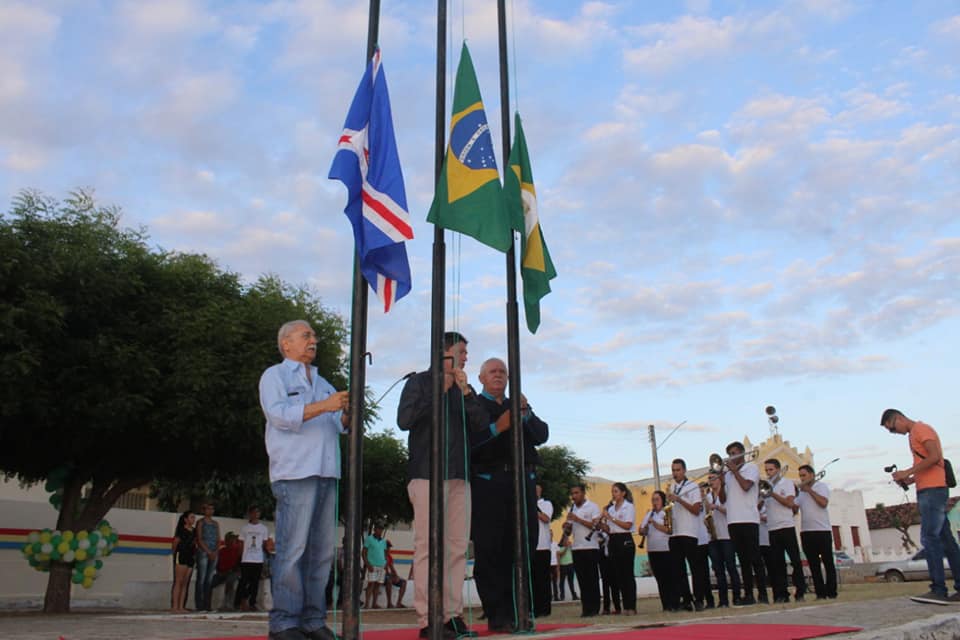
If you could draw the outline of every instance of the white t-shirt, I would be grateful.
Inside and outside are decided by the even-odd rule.
[[[766,505],[761,505],[758,511],[759,523],[758,522],[759,544],[760,547],[770,546],[769,529],[766,520]]]
[[[709,544],[711,538],[705,521],[706,513],[702,510],[699,519],[700,524],[698,532],[698,546]]]
[[[557,542],[551,542],[550,548],[551,554],[551,560],[550,562],[551,566],[558,566],[558,558],[557,554],[558,550],[558,546]]]
[[[828,508],[821,508],[811,496],[806,491],[801,491],[796,500],[800,508],[801,522],[801,532],[812,531],[832,531],[829,515]],[[813,483],[812,491],[829,500],[830,492],[829,487],[821,481]]]
[[[599,547],[597,534],[594,534],[588,541],[587,537],[593,529],[576,522],[572,524],[572,531],[573,539],[571,547],[574,550],[579,550],[598,549]],[[571,507],[571,512],[577,517],[590,522],[602,515],[600,509],[596,504],[586,499],[579,507],[575,505]]]
[[[767,529],[771,531],[795,527],[793,509],[783,505],[771,496],[765,500],[767,511]],[[773,488],[773,493],[784,498],[792,497],[796,497],[795,486],[792,481],[785,479],[780,479]]]
[[[672,508],[673,526],[673,537],[685,536],[698,539],[701,522],[698,514],[694,514],[678,503]],[[686,503],[700,504],[700,492],[697,483],[687,479],[678,483],[674,481],[671,487],[671,495],[677,493]]]
[[[646,540],[646,545],[648,552],[669,552],[669,535],[657,529],[648,523],[652,520],[663,526],[665,520],[663,511],[655,512],[651,510],[645,515],[640,528],[647,527]]]
[[[262,522],[254,524],[248,522],[241,527],[239,536],[243,543],[243,552],[241,560],[242,563],[264,563],[263,543],[269,536],[269,530]]]
[[[717,540],[729,540],[730,538],[726,515],[718,509],[712,510],[714,525]],[[714,505],[722,506],[717,496],[711,493],[711,500]]]
[[[537,507],[539,511],[543,513],[548,517],[548,522],[543,522],[538,518],[539,535],[536,550],[546,550],[551,548],[551,532],[549,519],[553,514],[553,506],[551,502],[543,498],[539,498],[537,502]]]
[[[626,533],[631,533],[633,527],[636,523],[636,519],[635,507],[631,502],[624,500],[619,508],[615,504],[608,507],[606,512],[612,517],[623,522],[628,522],[632,525],[627,528],[620,527],[608,519],[607,522],[611,534]]]
[[[759,523],[759,516],[757,511],[759,470],[755,464],[748,462],[743,465],[740,470],[741,476],[745,479],[754,481],[749,491],[743,491],[733,473],[729,470],[724,473],[725,490],[726,496],[727,520],[728,524],[741,523]]]

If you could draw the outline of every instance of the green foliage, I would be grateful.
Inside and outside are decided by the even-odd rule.
[[[375,521],[387,527],[396,522],[412,521],[413,514],[407,491],[407,469],[408,453],[404,442],[396,437],[390,429],[384,432],[364,435],[362,472],[363,518],[364,529],[368,530]],[[347,479],[347,464],[344,456],[342,467],[345,471],[341,488],[339,511],[342,519],[346,508],[344,487]],[[345,455],[346,447],[342,442],[341,450]]]
[[[584,477],[589,469],[589,462],[574,455],[572,451],[562,444],[555,446],[545,446],[538,449],[543,462],[539,470],[539,483],[543,489],[542,496],[554,504],[554,519],[558,518],[563,510],[569,505],[569,488],[575,484],[583,482]]]
[[[280,324],[296,317],[310,321],[319,337],[317,361],[321,374],[341,389],[345,386],[343,348],[346,332],[341,318],[324,309],[308,291],[288,286],[272,275],[244,288],[236,274],[222,270],[206,256],[151,250],[144,232],[120,228],[118,209],[99,207],[88,193],[76,193],[61,203],[27,191],[15,199],[11,212],[0,216],[0,377],[5,381],[0,391],[0,469],[25,481],[41,480],[54,468],[69,469],[68,486],[79,481],[122,479],[143,483],[155,478],[189,480],[210,478],[212,469],[226,475],[264,470],[263,419],[257,400],[257,383],[263,370],[280,359],[274,337]]]

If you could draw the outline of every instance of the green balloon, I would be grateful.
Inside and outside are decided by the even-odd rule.
[[[32,546],[33,552],[35,554],[37,554],[41,552],[42,548],[42,543],[38,542],[34,542]]]
[[[75,572],[72,576],[72,582],[78,584],[80,584],[83,580],[83,576],[82,572],[78,573],[79,572]]]
[[[51,560],[55,561],[59,561],[61,559],[61,555],[55,548],[50,554],[50,556]]]
[[[102,560],[98,560],[100,559],[96,560],[94,565],[97,570],[99,570],[102,568],[103,564]]]
[[[89,534],[88,538],[90,542],[91,546],[95,546],[96,544],[99,539],[99,534],[94,531]]]
[[[71,550],[77,550],[78,548],[79,541],[75,538],[70,541],[69,545]]]

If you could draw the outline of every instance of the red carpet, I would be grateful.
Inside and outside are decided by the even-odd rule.
[[[570,640],[576,638],[583,640],[798,640],[826,636],[834,634],[861,631],[860,627],[840,627],[808,625],[754,624],[689,624],[637,629],[629,631],[622,631],[575,636],[571,635],[558,637],[551,640]]]
[[[411,627],[394,629],[361,631],[362,640],[418,640],[418,629]],[[569,629],[583,628],[590,625],[573,623],[563,624],[553,624],[541,623],[537,625],[537,630],[541,632]],[[188,640],[266,640],[266,634],[254,636],[232,636],[221,638],[187,639]],[[506,634],[493,634],[486,630],[486,624],[477,624],[472,627],[480,637],[499,635],[506,637]],[[516,636],[520,639],[524,636]]]

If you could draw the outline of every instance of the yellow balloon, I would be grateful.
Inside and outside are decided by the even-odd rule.
[[[91,587],[93,583],[93,579],[89,577],[85,577],[83,581],[82,582],[82,586],[85,588],[89,588]]]
[[[51,534],[48,532],[41,532],[39,537],[39,541],[42,543],[46,543],[50,542],[51,538]]]
[[[86,577],[92,578],[95,576],[96,572],[96,568],[92,566],[89,566],[83,569],[83,575]]]
[[[62,542],[57,546],[57,550],[61,555],[67,553],[69,550],[69,543],[67,542]]]
[[[24,547],[23,552],[28,556],[33,555],[33,552],[34,553],[32,544],[29,544]]]
[[[88,538],[88,532],[84,530],[83,530],[76,533],[76,537],[78,540],[82,540]]]
[[[68,542],[69,542],[74,539],[74,535],[73,531],[67,530],[68,531],[63,531],[62,536],[62,540]]]
[[[82,561],[86,559],[87,558],[87,554],[86,550],[80,549],[78,549],[75,553],[75,559],[78,561]]]

